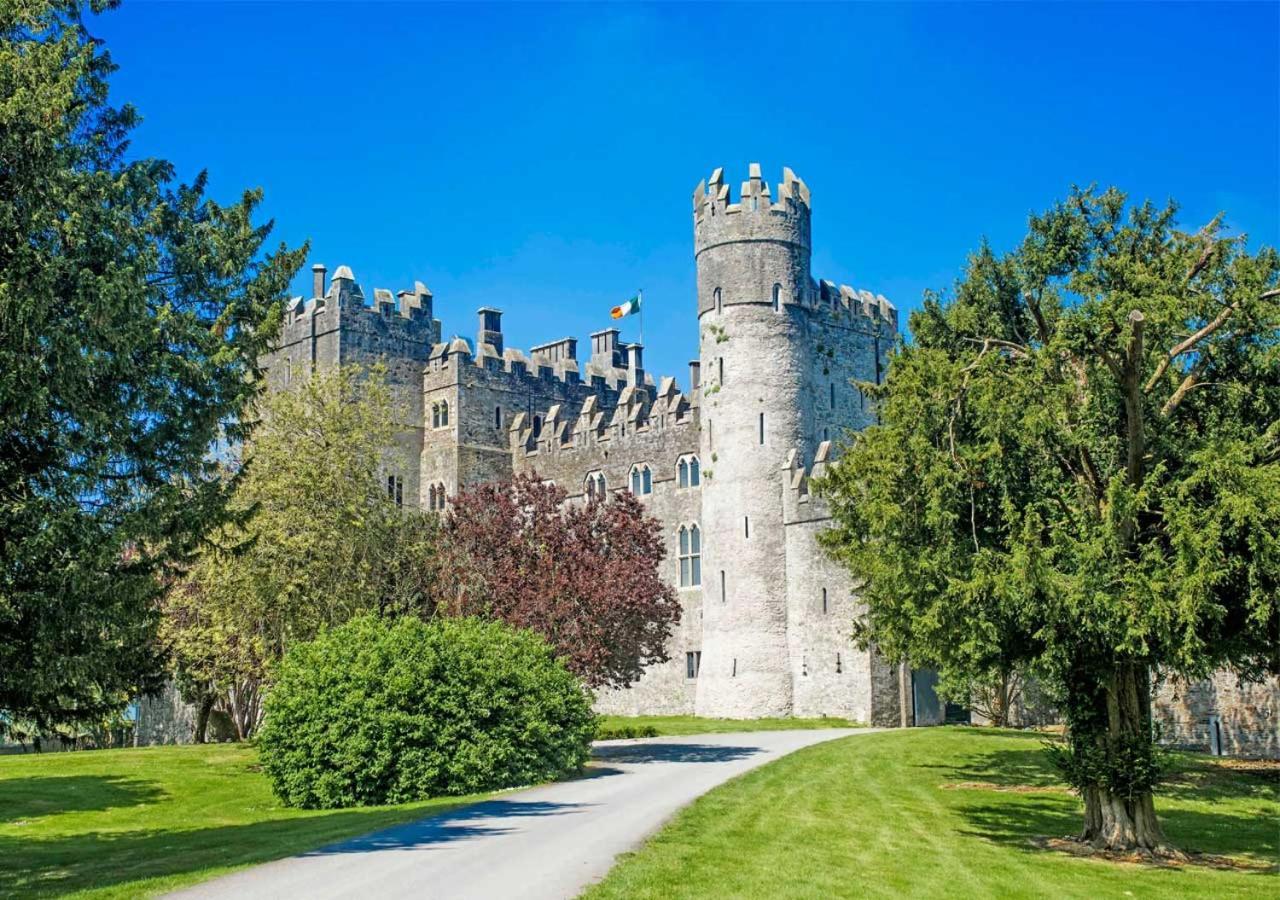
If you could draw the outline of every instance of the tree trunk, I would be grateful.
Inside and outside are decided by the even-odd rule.
[[[1127,852],[1144,851],[1161,855],[1175,855],[1167,845],[1155,811],[1152,790],[1146,787],[1122,794],[1112,792],[1105,783],[1085,786],[1082,793],[1085,804],[1084,826],[1079,838],[1099,849]],[[1117,667],[1108,679],[1103,697],[1105,704],[1105,730],[1100,730],[1093,738],[1112,760],[1119,747],[1131,746],[1149,748],[1151,739],[1149,688],[1146,667],[1125,662]]]
[[[197,714],[193,738],[195,744],[206,744],[208,723],[217,698],[212,694],[204,694],[201,699]]]

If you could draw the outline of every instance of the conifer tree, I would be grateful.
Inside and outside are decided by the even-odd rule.
[[[256,361],[278,331],[284,291],[303,258],[303,250],[263,251],[271,226],[253,222],[262,194],[251,190],[229,206],[207,198],[203,172],[190,184],[177,183],[173,166],[163,160],[129,158],[127,138],[139,117],[133,108],[106,102],[113,62],[81,21],[81,5],[71,0],[22,0],[0,4],[0,715],[33,718],[40,726],[101,716],[156,680],[162,662],[154,640],[161,572],[186,555],[223,514],[230,484],[219,478],[210,448],[218,440],[237,442],[248,425],[241,413],[261,387]],[[95,13],[115,4],[96,0]]]
[[[819,488],[832,502],[834,524],[824,543],[864,583],[861,634],[892,655],[937,668],[955,682],[1031,667],[1045,678],[1064,706],[1069,741],[1058,761],[1085,801],[1082,838],[1102,848],[1167,852],[1152,797],[1160,772],[1151,712],[1152,679],[1160,673],[1196,677],[1230,666],[1247,678],[1280,667],[1280,256],[1270,247],[1250,253],[1244,236],[1229,234],[1219,217],[1194,233],[1178,230],[1175,206],[1129,205],[1121,192],[1088,189],[1030,220],[1029,235],[1015,251],[999,257],[985,244],[970,260],[952,298],[930,297],[911,319],[912,343],[895,351],[884,386],[872,386],[882,424],[861,433]]]

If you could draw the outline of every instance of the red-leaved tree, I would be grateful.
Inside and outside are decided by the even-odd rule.
[[[617,493],[609,499],[567,504],[564,489],[523,474],[508,482],[479,484],[462,490],[453,500],[443,527],[444,573],[437,609],[445,614],[482,616],[533,630],[549,641],[573,672],[591,687],[625,687],[638,679],[644,666],[669,659],[665,646],[671,627],[679,621],[680,607],[673,588],[659,577],[658,567],[665,554],[659,525],[630,493]]]

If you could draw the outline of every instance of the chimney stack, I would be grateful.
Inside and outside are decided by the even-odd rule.
[[[500,319],[503,311],[494,308],[484,307],[478,310],[479,320],[478,344],[490,344],[500,357],[504,350]]]
[[[700,360],[691,360],[689,364],[690,392],[700,389]]]
[[[312,269],[313,275],[313,296],[318,298],[325,296],[326,266],[318,263],[313,265]]]

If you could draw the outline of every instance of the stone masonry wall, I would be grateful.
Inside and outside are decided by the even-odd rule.
[[[632,467],[647,466],[650,471],[652,493],[638,495],[647,513],[663,523],[665,556],[659,568],[663,578],[675,587],[683,613],[667,644],[668,661],[648,667],[640,681],[626,690],[603,690],[598,696],[596,706],[598,712],[620,714],[692,714],[697,679],[687,677],[686,653],[701,653],[702,595],[699,586],[679,587],[678,527],[701,523],[701,486],[680,487],[677,478],[678,459],[697,455],[699,430],[698,411],[675,398],[680,414],[660,403],[656,413],[646,401],[640,401],[650,413],[623,434],[621,426],[603,429],[603,434],[578,434],[565,446],[555,437],[555,420],[543,426],[544,439],[527,446],[527,433],[514,439],[513,462],[515,472],[534,473],[561,486],[568,494],[570,502],[582,502],[585,497],[585,481],[588,473],[603,473],[608,491],[629,490]],[[605,418],[613,418],[616,409],[606,409]],[[575,413],[565,424],[572,426],[577,417]]]
[[[1217,735],[1221,754],[1260,758],[1280,758],[1280,679],[1268,677],[1261,681],[1243,682],[1232,672],[1221,671],[1202,681],[1191,683],[1168,681],[1162,683],[1153,700],[1153,715],[1160,730],[1162,742],[1172,746],[1210,753],[1214,737],[1212,724],[1216,719]]]

